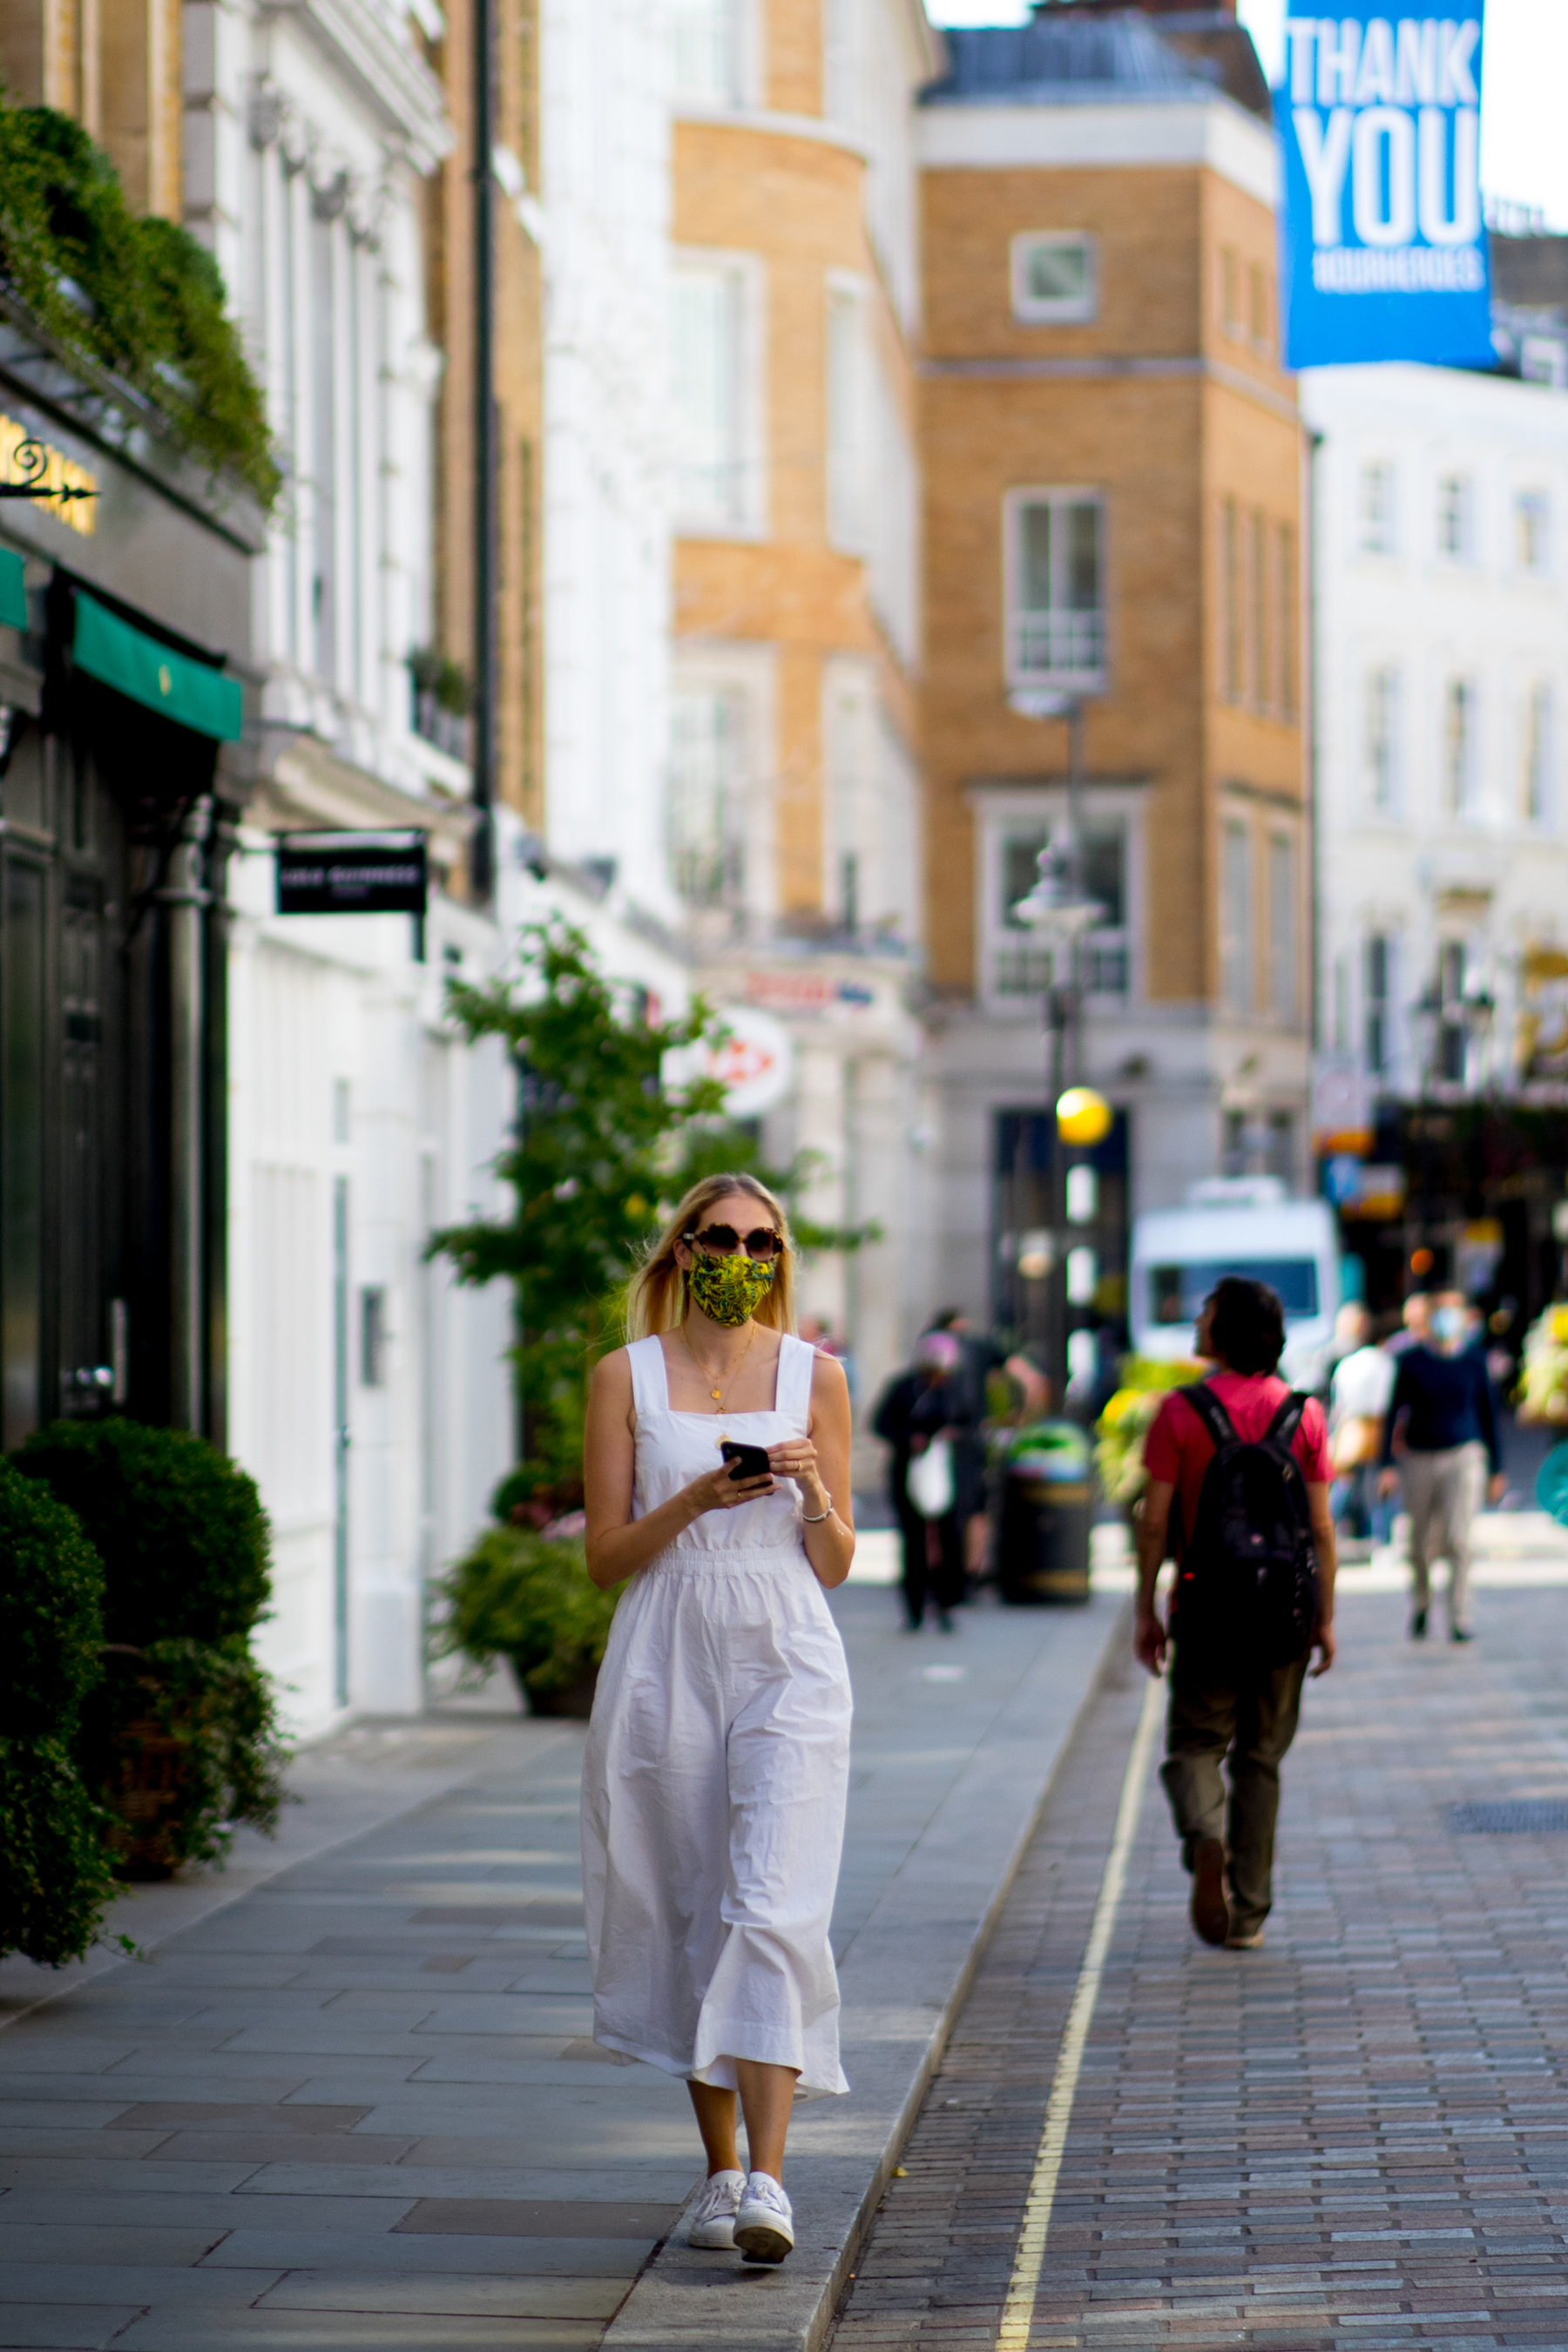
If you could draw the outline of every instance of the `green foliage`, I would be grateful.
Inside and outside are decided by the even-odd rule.
[[[112,1418],[97,1422],[58,1422],[35,1433],[13,1459],[25,1476],[44,1482],[79,1517],[106,1571],[105,1638],[139,1646],[170,1638],[216,1643],[249,1633],[268,1600],[268,1526],[253,1480],[206,1440],[194,1433]]]
[[[594,1587],[587,1575],[581,1541],[548,1540],[526,1528],[506,1527],[489,1529],[435,1587],[447,1612],[432,1640],[433,1656],[462,1655],[476,1665],[487,1665],[499,1657],[510,1660],[521,1685],[539,1695],[580,1682],[602,1660],[616,1605],[615,1597]]]
[[[44,1487],[0,1464],[0,1720],[6,1735],[0,1738],[0,1954],[16,1950],[49,1966],[80,1957],[94,1940],[116,1887],[101,1845],[107,1820],[85,1785],[71,1748],[83,1701],[100,1681],[103,1569],[74,1516]]]
[[[66,1738],[0,1738],[0,1955],[18,1950],[35,1962],[56,1967],[82,1956],[99,1937],[104,1909],[118,1891],[102,1843],[109,1820],[88,1791]]]
[[[1130,1354],[1119,1367],[1121,1385],[1108,1401],[1096,1425],[1096,1465],[1103,1494],[1109,1501],[1129,1509],[1139,1501],[1148,1482],[1142,1446],[1166,1392],[1203,1378],[1205,1367],[1196,1361],[1157,1360]]]
[[[221,1861],[240,1821],[272,1834],[282,1801],[281,1771],[286,1758],[268,1680],[250,1656],[243,1636],[215,1643],[170,1637],[108,1652],[106,1677],[85,1707],[81,1745],[84,1769],[110,1808],[110,1851],[128,1875],[163,1875],[186,1863]]]
[[[69,1741],[83,1696],[100,1678],[99,1650],[102,1636],[103,1566],[72,1512],[36,1482],[20,1476],[10,1464],[0,1464],[0,1720],[12,1738],[49,1738]]]
[[[247,364],[238,331],[226,313],[224,282],[211,256],[185,229],[157,216],[139,217],[127,205],[114,166],[72,118],[42,106],[0,106],[0,275],[52,339],[119,376],[155,405],[188,452],[216,467],[230,467],[268,506],[280,487],[260,389]]]
[[[432,646],[416,648],[406,657],[406,666],[417,693],[430,696],[439,709],[455,716],[466,716],[472,709],[473,692],[469,677],[461,664]]]

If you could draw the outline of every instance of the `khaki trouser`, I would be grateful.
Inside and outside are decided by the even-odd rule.
[[[1429,1606],[1431,1562],[1440,1556],[1448,1559],[1447,1611],[1450,1627],[1467,1623],[1472,1520],[1484,1496],[1487,1469],[1487,1449],[1478,1441],[1435,1451],[1406,1451],[1399,1464],[1403,1497],[1412,1523],[1411,1555],[1414,1607],[1422,1612]]]
[[[1172,1671],[1163,1781],[1188,1870],[1198,1840],[1217,1836],[1228,1846],[1232,1932],[1248,1935],[1261,1927],[1271,1907],[1271,1868],[1279,1787],[1279,1765],[1294,1737],[1310,1651],[1280,1669],[1247,1672],[1206,1659],[1200,1651],[1185,1655],[1178,1633]],[[1220,1767],[1228,1753],[1230,1786],[1228,1797]]]

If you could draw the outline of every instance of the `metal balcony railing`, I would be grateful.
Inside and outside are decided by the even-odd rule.
[[[1013,616],[1010,671],[1015,681],[1082,681],[1101,677],[1104,668],[1106,627],[1103,610],[1027,612]]]

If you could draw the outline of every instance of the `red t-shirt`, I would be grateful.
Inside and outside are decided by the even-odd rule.
[[[1197,1413],[1179,1392],[1173,1391],[1161,1406],[1145,1442],[1144,1459],[1150,1478],[1177,1486],[1183,1528],[1189,1536],[1195,1526],[1203,1478],[1215,1450]],[[1226,1370],[1210,1376],[1207,1383],[1227,1413],[1240,1441],[1259,1442],[1289,1391],[1286,1382],[1274,1375],[1242,1375]],[[1315,1399],[1308,1401],[1290,1448],[1310,1485],[1331,1480],[1325,1418],[1321,1405]]]

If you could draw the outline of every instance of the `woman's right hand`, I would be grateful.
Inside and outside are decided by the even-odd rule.
[[[774,1492],[774,1482],[771,1475],[737,1481],[731,1479],[730,1464],[722,1462],[718,1468],[690,1483],[683,1492],[695,1517],[713,1510],[727,1510]]]

